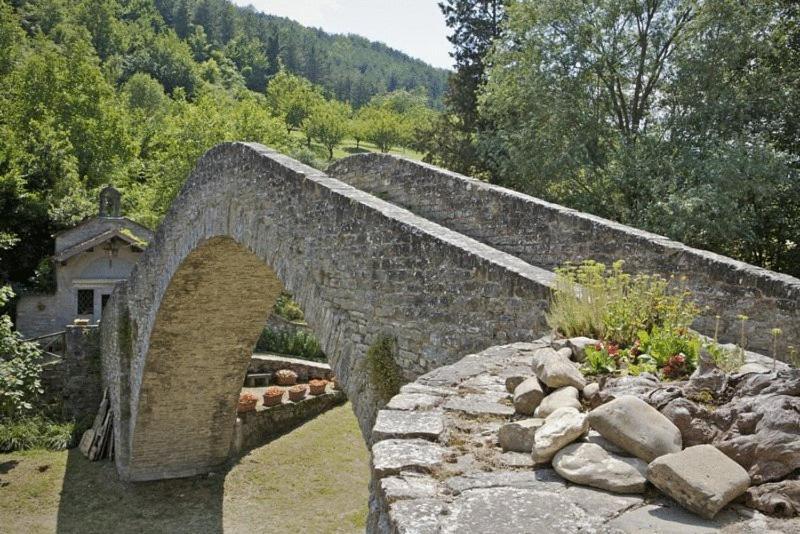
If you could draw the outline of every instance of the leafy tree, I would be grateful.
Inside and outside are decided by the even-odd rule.
[[[319,91],[306,79],[294,75],[283,69],[269,82],[266,93],[267,104],[274,114],[284,121],[288,133],[300,128],[313,109],[322,102],[323,98]]]
[[[400,114],[385,106],[370,106],[361,110],[360,117],[364,124],[364,133],[366,139],[377,146],[381,151],[385,153],[402,141],[403,135],[402,118]]]
[[[309,135],[321,143],[324,147],[328,149],[328,159],[332,161],[334,148],[339,145],[349,132],[349,118],[352,112],[350,108],[347,104],[336,101],[326,101],[313,109],[304,126]]]
[[[423,149],[427,152],[426,160],[444,165],[456,171],[474,175],[483,174],[486,165],[480,160],[476,145],[475,137],[478,130],[493,130],[489,117],[478,113],[478,91],[486,80],[488,54],[495,40],[499,39],[506,14],[506,0],[446,0],[438,4],[452,33],[447,39],[452,43],[454,51],[452,55],[455,62],[456,71],[450,76],[444,100],[446,111],[438,120],[436,126],[424,139]]]

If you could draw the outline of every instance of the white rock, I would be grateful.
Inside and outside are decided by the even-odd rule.
[[[535,410],[544,397],[544,392],[537,378],[535,377],[530,377],[518,385],[514,390],[513,398],[514,408],[517,413],[524,415],[533,415]]]
[[[603,437],[642,460],[649,462],[662,455],[680,451],[682,446],[682,437],[679,429],[666,417],[641,399],[630,395],[623,395],[592,410],[588,415],[588,421],[591,427],[598,431]]]
[[[568,358],[571,353],[571,349],[562,349],[558,352],[549,347],[545,347],[534,352],[533,363],[534,372],[541,382],[551,388],[558,388],[566,386],[572,386],[580,390],[585,387],[586,382],[581,372]]]
[[[597,444],[582,442],[568,445],[556,453],[552,461],[553,467],[557,473],[566,479],[577,484],[586,485],[618,493],[643,493],[646,488],[647,463],[635,458],[614,456]]]
[[[750,484],[750,477],[744,468],[713,446],[705,444],[691,447],[679,452],[662,456],[652,461],[648,467],[647,477],[654,485],[687,509],[705,518],[712,518],[727,504],[745,492]]]
[[[532,458],[536,464],[549,462],[560,449],[576,440],[588,431],[588,422],[585,415],[572,408],[559,408],[545,419],[545,424],[536,431],[534,438],[534,444],[532,452]]]
[[[554,391],[544,397],[534,413],[535,417],[545,418],[559,408],[566,407],[572,407],[579,411],[582,407],[579,398],[579,392],[574,386],[565,386]]]

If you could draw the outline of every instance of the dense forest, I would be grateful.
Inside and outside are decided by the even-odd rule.
[[[433,122],[434,107],[440,106],[447,74],[385,46],[354,36],[336,36],[230,4],[223,0],[0,0],[0,240],[0,278],[20,291],[48,289],[52,235],[94,213],[97,190],[108,183],[123,190],[125,214],[154,228],[202,152],[225,140],[245,140],[261,142],[321,168],[347,137],[359,151],[365,141],[383,152],[398,146],[413,147],[420,130]]]
[[[675,238],[688,244],[796,276],[800,274],[800,4],[793,0],[640,0],[621,2],[614,0],[450,0],[440,3],[451,31],[457,68],[445,96],[446,110],[426,142],[429,161],[530,194]]]

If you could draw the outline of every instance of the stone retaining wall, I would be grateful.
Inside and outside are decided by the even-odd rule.
[[[235,423],[231,455],[236,456],[246,451],[264,444],[271,438],[285,433],[318,415],[338,405],[343,404],[347,400],[345,394],[341,391],[334,390],[329,387],[325,394],[317,396],[307,396],[299,402],[288,402],[272,407],[263,407],[260,401],[256,411],[239,414]]]
[[[43,365],[42,378],[42,385],[44,392],[40,400],[45,405],[58,411],[63,418],[83,422],[90,421],[96,414],[102,395],[102,380],[99,330],[96,325],[76,326],[71,325],[66,327],[64,357],[52,359]]]
[[[324,379],[329,380],[333,378],[333,373],[329,365],[325,363],[306,360],[268,353],[256,353],[251,358],[248,368],[248,374],[261,373],[274,373],[279,370],[286,369],[293,371],[298,375],[298,382],[306,382],[311,379]]]
[[[326,171],[333,177],[410,210],[416,214],[520,258],[528,263],[550,270],[567,262],[577,263],[585,259],[592,259],[609,264],[618,259],[626,260],[626,270],[684,276],[701,304],[709,308],[695,326],[705,334],[714,335],[715,315],[720,315],[720,340],[739,341],[738,314],[748,315],[747,332],[749,348],[769,354],[772,342],[770,331],[774,326],[783,329],[783,344],[800,344],[800,280],[709,252],[692,248],[664,237],[561,206],[422,163],[396,156],[379,154],[359,154],[337,161]]]

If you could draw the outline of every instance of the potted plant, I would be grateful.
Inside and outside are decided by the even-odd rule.
[[[307,386],[302,384],[298,384],[293,386],[288,389],[289,399],[293,402],[298,402],[302,400],[306,395],[307,390]]]
[[[281,404],[284,391],[283,387],[275,386],[267,387],[263,395],[263,406],[268,407],[276,406]]]
[[[327,384],[327,380],[321,379],[313,379],[308,382],[311,395],[320,395],[324,394]]]
[[[255,411],[257,402],[257,397],[251,393],[242,393],[239,398],[237,409],[237,413],[243,413]]]
[[[283,386],[291,386],[296,384],[298,376],[295,372],[288,369],[283,369],[276,372],[274,376],[276,384]]]

